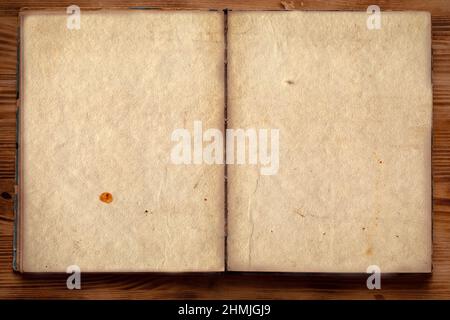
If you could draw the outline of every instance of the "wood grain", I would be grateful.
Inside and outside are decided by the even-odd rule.
[[[448,15],[450,12],[450,8],[447,0],[383,0],[379,1],[363,0],[356,1],[338,0],[323,1],[313,0],[287,0],[283,1],[267,0],[253,0],[247,1],[225,0],[202,0],[198,1],[182,0],[131,1],[117,0],[101,1],[103,0],[80,0],[75,3],[82,8],[91,8],[114,7],[124,8],[133,7],[143,7],[177,9],[230,9],[253,10],[257,9],[266,10],[283,10],[288,3],[290,8],[306,10],[365,10],[370,5],[375,4],[379,5],[382,10],[425,10],[430,12],[435,15]],[[15,12],[24,7],[31,8],[64,8],[74,3],[72,0],[50,0],[44,1],[32,0],[18,1],[10,0],[3,0],[0,4],[0,11]]]
[[[368,5],[376,3],[384,10],[426,10],[432,12],[433,88],[433,137],[432,158],[433,180],[433,275],[393,275],[382,277],[382,290],[371,291],[366,288],[366,275],[280,274],[231,273],[221,274],[82,274],[82,290],[66,290],[66,275],[23,275],[12,272],[13,202],[8,196],[14,194],[14,170],[16,143],[16,69],[18,14],[19,8],[60,8],[72,4],[72,1],[61,1],[5,0],[0,3],[0,298],[66,298],[77,299],[82,298],[111,299],[115,298],[152,299],[218,299],[222,298],[271,299],[343,299],[347,298],[370,299],[431,299],[450,299],[450,1],[445,0],[377,1],[287,1],[290,7],[305,10],[365,10]],[[113,0],[108,2],[83,0],[76,3],[82,8],[117,7],[131,7],[142,6],[167,8],[260,9],[280,10],[284,8],[280,1],[256,0],[241,3],[236,1],[133,1]]]

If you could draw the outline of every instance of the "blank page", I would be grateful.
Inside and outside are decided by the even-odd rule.
[[[69,265],[78,265],[82,272],[111,271],[222,271],[224,266],[224,167],[219,165],[175,165],[170,160],[172,131],[178,128],[192,129],[194,119],[202,120],[205,127],[222,128],[224,99],[224,13],[203,11],[82,11],[80,29],[67,29],[67,14],[27,13],[22,18],[22,67],[20,147],[21,157],[20,253],[22,272],[65,272]]]
[[[228,167],[228,266],[229,270],[305,272],[365,272],[370,265],[378,265],[382,272],[429,272],[431,268],[431,135],[432,110],[430,14],[421,12],[381,12],[381,29],[367,29],[366,22],[368,15],[364,12],[230,12],[228,20],[228,128],[279,129],[279,171],[273,175],[261,175],[258,166],[236,165]]]

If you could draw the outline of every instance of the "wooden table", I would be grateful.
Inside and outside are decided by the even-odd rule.
[[[374,1],[352,1],[337,0],[329,1],[297,1],[253,0],[248,2],[203,0],[199,1],[97,1],[93,0],[63,1],[3,0],[0,4],[0,298],[88,298],[107,299],[112,298],[155,299],[218,299],[222,298],[245,299],[331,299],[348,298],[371,299],[414,299],[429,298],[450,299],[450,0]],[[394,275],[382,278],[382,290],[367,290],[366,285],[367,275],[274,274],[240,273],[204,274],[82,274],[82,290],[67,290],[66,285],[66,275],[23,275],[12,272],[12,249],[14,216],[11,196],[14,192],[16,144],[16,96],[17,74],[16,69],[17,49],[18,12],[22,8],[64,8],[75,3],[82,8],[122,8],[142,6],[167,8],[260,9],[282,10],[286,9],[313,10],[365,10],[370,4],[378,4],[382,10],[426,10],[432,13],[433,89],[433,143],[432,152],[433,186],[433,275]]]

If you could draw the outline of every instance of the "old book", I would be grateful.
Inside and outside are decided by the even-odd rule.
[[[77,265],[84,272],[276,271],[281,272],[365,272],[370,265],[379,265],[381,272],[431,272],[431,129],[432,111],[430,15],[423,12],[381,12],[381,28],[368,28],[366,12],[245,12],[133,10],[81,11],[80,29],[69,28],[66,13],[26,12],[21,17],[20,106],[16,268],[24,272],[64,272],[68,266]],[[176,162],[172,158],[177,139],[188,138],[189,148]]]

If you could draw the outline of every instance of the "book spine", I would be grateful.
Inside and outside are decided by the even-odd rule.
[[[18,190],[19,172],[19,152],[18,143],[16,143],[15,171],[15,187],[13,199],[14,222],[13,241],[13,271],[20,271],[19,262],[19,225],[20,227],[19,220],[20,220],[19,213],[19,194]],[[19,141],[19,121],[20,115],[19,117],[20,108],[17,108],[16,115],[16,141]]]
[[[20,139],[20,100],[21,70],[21,22],[21,17],[19,14],[19,26],[17,30],[17,49],[16,78],[18,79],[16,89],[16,137],[16,146],[15,169],[15,184],[13,202],[14,219],[13,242],[13,260],[12,265],[14,271],[21,272],[21,261],[20,257],[21,253],[20,246],[20,199],[19,195],[20,167],[20,147],[19,143]]]

